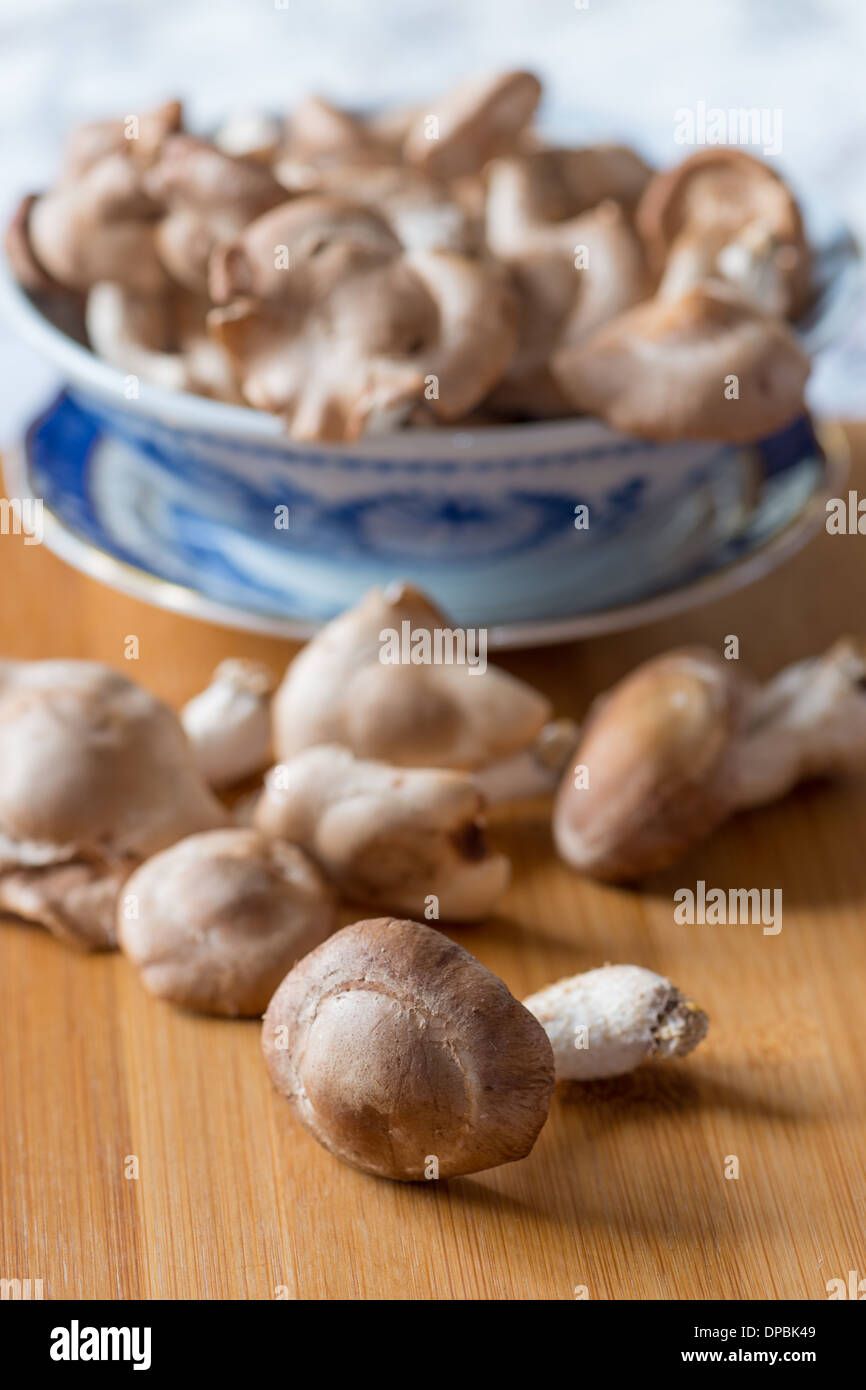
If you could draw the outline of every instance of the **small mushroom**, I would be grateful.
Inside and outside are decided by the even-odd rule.
[[[708,279],[720,278],[730,284],[755,308],[773,315],[795,318],[806,308],[810,292],[810,256],[798,204],[782,178],[768,165],[739,149],[712,148],[699,151],[673,169],[657,174],[647,186],[637,212],[637,220],[655,271],[661,277],[660,296],[675,299]]]
[[[445,616],[417,589],[401,584],[369,591],[358,605],[328,623],[292,661],[274,698],[272,709],[276,756],[283,762],[312,745],[337,742],[360,756],[403,766],[479,769],[529,748],[550,718],[550,702],[530,686],[491,664],[483,672],[463,630],[454,629]],[[388,659],[391,634],[415,644],[415,659],[392,664]],[[464,662],[459,662],[461,635],[465,643]]]
[[[5,770],[0,788],[0,910],[40,923],[66,942],[89,950],[113,947],[115,905],[120,886],[137,863],[185,835],[223,825],[228,817],[202,779],[178,720],[168,707],[117,673],[97,663],[68,661],[18,662],[0,661],[0,762]]]
[[[618,431],[657,440],[690,438],[749,443],[783,428],[805,410],[803,390],[810,371],[809,358],[783,323],[747,306],[740,297],[721,284],[697,286],[675,301],[654,298],[617,317],[576,346],[566,346],[554,353],[551,365],[554,379],[574,408],[597,415]]]
[[[803,780],[841,775],[866,768],[866,640],[845,637],[832,645],[824,654],[788,666],[755,693],[736,747],[734,808],[738,810],[763,805],[783,797]]]
[[[127,880],[117,909],[118,944],[138,970],[145,988],[157,997],[195,1011],[232,1017],[260,1017],[281,980],[294,963],[327,938],[337,925],[333,895],[318,870],[298,847],[268,839],[252,829],[228,828],[191,835],[144,862]]]
[[[433,105],[429,112],[418,112],[406,135],[403,150],[406,161],[439,178],[452,179],[476,173],[494,156],[514,149],[532,117],[541,96],[541,84],[532,73],[520,71],[510,71],[466,80]]]
[[[286,192],[267,167],[252,160],[231,157],[208,142],[185,134],[171,135],[163,144],[158,160],[145,176],[147,191],[161,205],[169,209],[156,230],[156,246],[160,259],[174,280],[199,294],[208,292],[208,260],[215,246],[232,241],[250,222],[286,200]]]
[[[356,758],[345,748],[327,745],[310,749],[269,772],[253,821],[263,833],[295,843],[308,852],[345,899],[384,909],[426,916],[432,907],[444,920],[475,921],[491,912],[508,885],[511,870],[507,857],[490,851],[484,833],[483,798],[471,775],[428,768],[408,769]]]
[[[639,666],[594,707],[557,798],[552,821],[559,854],[573,867],[600,879],[630,880],[666,867],[735,812],[780,798],[805,778],[834,775],[866,767],[866,648],[861,641],[845,638],[820,657],[790,666],[762,688],[732,664],[707,651],[674,651]]]
[[[304,958],[285,978],[268,1007],[262,1030],[262,1049],[272,1081],[311,1135],[340,1160],[373,1175],[404,1181],[454,1177],[515,1161],[528,1155],[546,1119],[554,1082],[553,1057],[544,1030],[499,979],[470,954],[436,931],[415,922],[383,918],[348,925]]]
[[[218,665],[208,687],[190,700],[182,709],[180,717],[198,765],[207,781],[214,787],[228,786],[264,768],[271,758],[270,698],[276,685],[270,670],[260,662],[247,659],[226,659]]]
[[[609,965],[555,982],[524,1000],[524,1005],[543,1025],[553,1048],[557,1080],[587,1081],[623,1075],[650,1059],[665,1059],[685,1056],[692,1052],[706,1035],[709,1024],[708,1016],[665,978],[647,969],[632,965]]]

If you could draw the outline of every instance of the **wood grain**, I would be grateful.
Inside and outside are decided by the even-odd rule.
[[[279,1287],[292,1298],[571,1299],[582,1284],[591,1298],[824,1298],[827,1279],[866,1273],[866,1036],[862,1001],[866,952],[866,784],[812,787],[767,810],[738,818],[674,869],[633,892],[598,886],[572,874],[554,859],[543,805],[521,823],[497,816],[493,835],[514,856],[515,882],[496,921],[453,933],[521,996],[554,978],[611,960],[641,963],[670,976],[709,1009],[713,1021],[709,1040],[694,1057],[621,1080],[562,1090],[528,1160],[474,1177],[421,1186],[391,1185],[341,1166],[297,1126],[287,1104],[272,1091],[258,1052],[258,1025],[192,1018],[148,998],[121,956],[79,957],[36,928],[0,922],[0,1277],[42,1278],[46,1297],[271,1299]],[[762,675],[866,624],[864,539],[822,535],[781,571],[744,593],[672,622],[580,645],[514,655],[504,663],[549,691],[560,713],[580,715],[593,695],[641,659],[675,644],[740,637],[742,660]],[[114,593],[72,572],[43,549],[0,537],[0,651],[18,657],[72,656],[104,659],[176,704],[196,690],[224,655],[256,655],[282,670],[291,647],[170,616]],[[765,937],[758,926],[683,927],[673,923],[673,891],[703,878],[709,886],[782,888],[783,932]],[[852,430],[856,485],[866,492],[866,430]],[[139,662],[124,662],[124,638],[139,637]],[[739,1158],[739,1180],[723,1176],[728,1154]],[[123,1176],[129,1154],[140,1161],[137,1181]]]

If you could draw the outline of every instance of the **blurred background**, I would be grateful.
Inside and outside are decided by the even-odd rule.
[[[859,0],[608,0],[365,0],[132,0],[4,0],[0,12],[0,199],[4,220],[20,193],[37,188],[53,175],[63,134],[77,120],[139,111],[174,94],[187,100],[191,124],[206,128],[234,109],[288,109],[301,94],[315,91],[356,107],[423,100],[467,73],[504,66],[530,66],[544,79],[547,94],[543,120],[553,137],[574,144],[613,137],[629,140],[653,161],[668,165],[689,152],[674,140],[678,108],[759,107],[781,112],[782,148],[777,161],[811,209],[836,212],[866,236],[866,81],[866,6]],[[848,417],[866,414],[866,309],[836,346],[818,361],[811,389],[812,405],[821,412]],[[44,368],[0,326],[0,441],[8,441],[44,398],[51,383]]]

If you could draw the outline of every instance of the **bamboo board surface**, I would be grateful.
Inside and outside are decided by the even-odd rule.
[[[121,956],[78,956],[38,929],[0,920],[0,1277],[42,1279],[46,1298],[413,1298],[573,1299],[583,1285],[589,1298],[824,1298],[830,1278],[866,1277],[866,1036],[863,1001],[866,957],[866,779],[844,785],[809,787],[773,808],[739,817],[674,868],[633,891],[599,886],[572,874],[554,858],[543,804],[521,822],[496,817],[493,838],[514,856],[515,880],[496,920],[452,933],[522,997],[552,979],[610,961],[640,963],[670,976],[712,1015],[710,1037],[695,1056],[615,1081],[561,1090],[533,1154],[521,1163],[446,1183],[392,1186],[340,1165],[297,1125],[286,1102],[273,1092],[260,1056],[258,1024],[204,1020],[148,998]],[[559,714],[581,715],[592,697],[640,660],[674,645],[739,637],[741,660],[762,676],[866,624],[866,540],[822,534],[774,576],[709,608],[632,633],[510,656],[503,663],[549,692]],[[235,634],[151,609],[84,579],[39,547],[0,537],[0,653],[18,657],[87,657],[107,661],[176,705],[201,687],[225,655],[257,655],[281,671],[293,648],[275,640]],[[673,922],[673,892],[700,879],[713,887],[782,888],[784,929],[773,937],[756,925],[684,927]],[[866,494],[866,429],[852,430],[855,486]],[[124,661],[124,638],[139,636],[140,660]],[[139,1179],[124,1176],[129,1155],[139,1158]],[[739,1178],[724,1177],[732,1155],[739,1161]]]

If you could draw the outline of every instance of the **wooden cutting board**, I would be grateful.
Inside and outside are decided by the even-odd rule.
[[[38,929],[0,921],[0,1278],[41,1279],[47,1298],[574,1298],[583,1287],[590,1298],[825,1298],[828,1279],[866,1278],[866,783],[812,787],[769,809],[740,817],[673,869],[632,892],[596,885],[573,874],[553,857],[544,805],[519,822],[499,817],[493,835],[515,860],[515,881],[495,921],[453,933],[521,997],[551,980],[610,961],[639,963],[668,975],[709,1010],[713,1023],[707,1043],[690,1059],[557,1094],[547,1125],[529,1159],[482,1175],[427,1185],[391,1185],[344,1167],[314,1143],[271,1087],[259,1056],[258,1024],[203,1020],[149,999],[120,955],[79,957]],[[508,657],[504,664],[549,692],[559,713],[580,716],[592,697],[640,660],[676,644],[701,641],[720,651],[727,634],[739,636],[742,661],[763,676],[851,631],[866,631],[866,538],[822,535],[782,570],[742,594],[642,631]],[[41,548],[4,535],[0,540],[0,653],[17,657],[90,657],[109,662],[176,705],[200,688],[223,656],[250,654],[283,669],[292,647],[181,619],[120,596],[73,572]],[[773,937],[756,926],[678,926],[673,919],[673,892],[702,878],[709,886],[783,889],[783,930]],[[866,427],[851,431],[855,486],[866,492]],[[140,660],[124,661],[124,641],[139,637]],[[134,1154],[139,1178],[124,1176]]]

